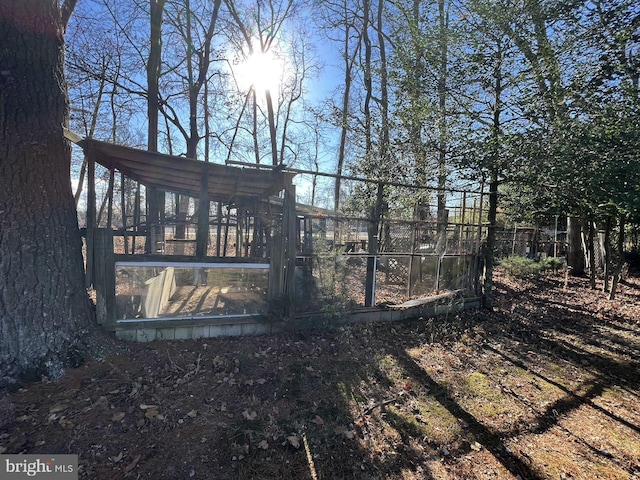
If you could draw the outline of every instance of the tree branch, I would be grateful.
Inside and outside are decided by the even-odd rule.
[[[65,0],[62,5],[61,10],[61,17],[62,27],[65,31],[69,21],[72,13],[77,3],[77,0]]]

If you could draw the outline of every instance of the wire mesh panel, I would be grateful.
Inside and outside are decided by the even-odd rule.
[[[496,231],[496,239],[494,253],[498,258],[502,258],[513,255],[518,256],[527,256],[533,258],[539,252],[543,242],[543,236],[537,229],[530,227],[515,227],[511,229],[500,229]]]
[[[463,291],[467,295],[474,296],[477,292],[478,257],[474,255],[391,255],[343,254],[339,253],[313,257],[313,265],[308,276],[300,272],[300,295],[303,300],[301,309],[311,311],[328,300],[356,306],[365,306],[367,269],[369,259],[375,258],[374,305],[398,304],[410,299],[432,295],[449,290]]]
[[[401,303],[410,298],[409,291],[411,261],[412,257],[408,255],[400,256],[382,255],[375,258],[376,260],[375,304],[396,304]]]
[[[366,257],[357,255],[353,256],[329,253],[322,255],[315,255],[311,258],[299,259],[297,291],[298,297],[297,311],[308,312],[320,311],[328,305],[335,307],[339,304],[345,307],[354,306],[363,306],[365,297],[366,261]]]
[[[379,229],[379,251],[384,252],[409,253],[412,251],[415,241],[415,235],[413,223],[405,221],[398,221],[388,220],[383,222]]]
[[[329,302],[362,306],[401,303],[409,299],[432,295],[445,290],[462,290],[471,294],[476,294],[478,255],[482,230],[482,214],[476,201],[475,207],[467,205],[466,200],[450,206],[445,213],[437,216],[435,206],[417,206],[407,219],[406,210],[387,211],[384,215],[373,218],[322,215],[314,214],[301,216],[299,223],[299,277],[301,308],[311,310],[313,306]]]

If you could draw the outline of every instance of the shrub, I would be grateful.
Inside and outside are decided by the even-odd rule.
[[[640,250],[635,248],[630,251],[625,252],[625,262],[629,265],[629,272],[640,273]]]
[[[509,256],[498,263],[504,270],[506,274],[511,277],[524,278],[528,278],[537,277],[541,272],[549,270],[556,272],[564,266],[564,260],[552,257],[548,257],[540,261],[518,256]]]
[[[542,270],[552,270],[553,272],[557,272],[564,267],[565,264],[564,259],[551,257],[547,257],[541,261]]]
[[[499,264],[504,270],[507,276],[521,278],[529,278],[538,276],[542,269],[542,264],[526,257],[514,256],[510,256],[500,261]]]

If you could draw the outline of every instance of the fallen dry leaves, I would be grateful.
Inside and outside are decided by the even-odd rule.
[[[80,458],[80,479],[152,479],[426,479],[640,479],[640,279],[628,279],[613,302],[597,291],[590,291],[586,279],[572,278],[565,293],[561,274],[523,283],[498,277],[496,311],[472,311],[460,315],[390,324],[363,324],[322,332],[311,331],[269,336],[117,345],[112,355],[68,372],[60,381],[32,383],[0,399],[0,453],[77,453]]]

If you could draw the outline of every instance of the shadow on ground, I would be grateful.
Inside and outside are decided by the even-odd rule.
[[[41,381],[0,399],[0,453],[74,453],[80,455],[80,478],[95,479],[143,478],[166,479],[475,479],[640,478],[640,367],[639,282],[631,280],[613,303],[586,288],[586,281],[576,279],[568,292],[563,292],[561,278],[547,277],[529,285],[498,278],[496,312],[477,311],[436,319],[418,319],[402,323],[356,325],[338,330],[269,336],[127,345],[116,354],[69,372],[60,382]]]

